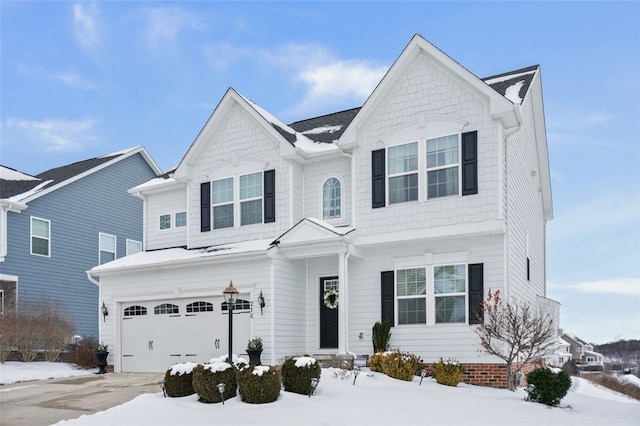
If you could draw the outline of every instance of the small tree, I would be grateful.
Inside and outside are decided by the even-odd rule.
[[[376,322],[372,328],[372,336],[373,350],[374,354],[380,352],[386,352],[389,348],[389,342],[391,337],[391,333],[390,331],[391,325],[388,319],[386,319],[381,322],[380,321]]]
[[[493,293],[489,290],[487,297],[482,304],[483,323],[475,329],[484,351],[505,361],[507,373],[507,386],[509,390],[515,390],[514,377],[526,363],[542,357],[550,352],[554,346],[553,322],[549,315],[537,312],[528,305],[520,303],[504,303],[500,297],[500,291]],[[521,361],[514,371],[513,366],[516,361]]]

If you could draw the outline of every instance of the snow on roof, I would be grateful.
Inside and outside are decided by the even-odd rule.
[[[28,181],[39,180],[39,179],[30,175],[23,173],[11,168],[0,165],[0,179],[10,181]]]
[[[310,139],[302,133],[298,132],[289,126],[283,123],[271,114],[247,98],[243,97],[265,120],[274,126],[278,127],[291,135],[295,136],[294,146],[308,153],[326,152],[329,151],[340,150],[337,146],[331,143],[318,143]],[[339,130],[338,128],[333,131]]]
[[[323,220],[313,217],[307,217],[302,220],[307,220],[329,230],[339,235],[345,235],[356,229],[350,226],[342,227],[335,227]]]
[[[484,80],[485,83],[490,85],[508,80],[527,75],[534,74],[538,70],[534,69],[532,70],[528,70],[524,72],[521,72],[513,74],[506,74],[502,75],[492,78],[491,77]]]
[[[526,81],[522,80],[510,86],[506,89],[505,94],[504,96],[511,101],[516,104],[520,104],[522,100],[522,99],[519,95],[521,89],[524,85]]]
[[[254,240],[196,249],[176,248],[165,249],[153,251],[141,252],[121,258],[115,260],[92,268],[90,272],[98,275],[102,272],[116,269],[127,268],[136,268],[148,266],[153,266],[155,267],[174,263],[194,261],[200,259],[233,254],[266,251],[271,247],[272,238],[263,240]]]

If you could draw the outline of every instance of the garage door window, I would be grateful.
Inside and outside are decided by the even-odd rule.
[[[235,304],[234,306],[234,310],[250,310],[251,306],[250,302],[246,300],[240,299],[238,299]],[[221,305],[221,310],[224,311],[228,311],[228,303],[226,302],[222,302]]]
[[[201,301],[197,301],[189,304],[186,307],[186,312],[189,313],[208,312],[212,312],[213,310],[213,304],[208,302]]]
[[[142,306],[136,305],[135,306],[131,306],[127,308],[125,308],[124,312],[124,316],[127,317],[134,316],[147,315],[147,308]]]
[[[154,314],[158,315],[159,314],[175,314],[179,313],[179,308],[178,306],[173,304],[166,303],[164,304],[158,305],[154,307]]]

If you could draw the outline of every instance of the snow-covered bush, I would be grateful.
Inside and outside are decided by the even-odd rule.
[[[236,371],[235,367],[225,362],[209,362],[202,365],[197,365],[193,370],[193,390],[198,394],[200,402],[209,403],[216,403],[236,396],[237,388]],[[217,385],[221,383],[225,383],[225,387],[222,399]]]
[[[193,386],[193,369],[199,364],[191,362],[185,362],[172,365],[166,372],[164,379],[164,386],[166,394],[170,397],[182,397],[191,395],[195,393]]]
[[[373,371],[381,372],[391,377],[406,381],[411,381],[420,367],[420,359],[417,355],[401,351],[397,349],[393,351],[375,353],[370,361],[369,368]]]
[[[457,386],[462,379],[464,372],[464,367],[457,360],[451,359],[443,360],[441,357],[440,360],[432,365],[431,370],[432,374],[436,380],[437,383],[449,386]]]
[[[237,375],[238,391],[243,402],[258,404],[274,402],[279,398],[282,382],[279,373],[268,366],[247,366],[239,370]]]
[[[308,395],[312,390],[311,378],[315,378],[319,379],[321,374],[321,368],[314,358],[306,356],[291,358],[285,361],[281,368],[282,382],[285,391]]]

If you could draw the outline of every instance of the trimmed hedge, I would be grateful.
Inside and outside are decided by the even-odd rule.
[[[172,397],[182,397],[191,395],[195,393],[193,386],[193,369],[199,364],[191,362],[185,362],[172,365],[165,373],[164,382],[165,380],[164,387],[167,396]]]
[[[411,381],[420,367],[420,359],[417,355],[397,350],[387,352],[379,352],[374,354],[370,362],[369,368],[373,371],[381,372],[391,377],[406,381]]]
[[[268,366],[249,366],[239,370],[237,376],[238,389],[241,400],[248,403],[257,404],[268,403],[276,401],[280,394],[282,383],[279,373]]]
[[[224,400],[235,397],[237,392],[236,368],[227,363],[215,362],[196,366],[193,370],[193,390],[198,394],[200,402],[207,403],[217,403],[223,401],[218,390],[217,385],[221,383],[225,383],[225,389],[223,395]]]
[[[311,378],[320,378],[321,372],[321,368],[319,364],[315,359],[306,355],[304,356],[291,358],[285,361],[281,368],[282,382],[285,391],[308,395],[312,391]]]

